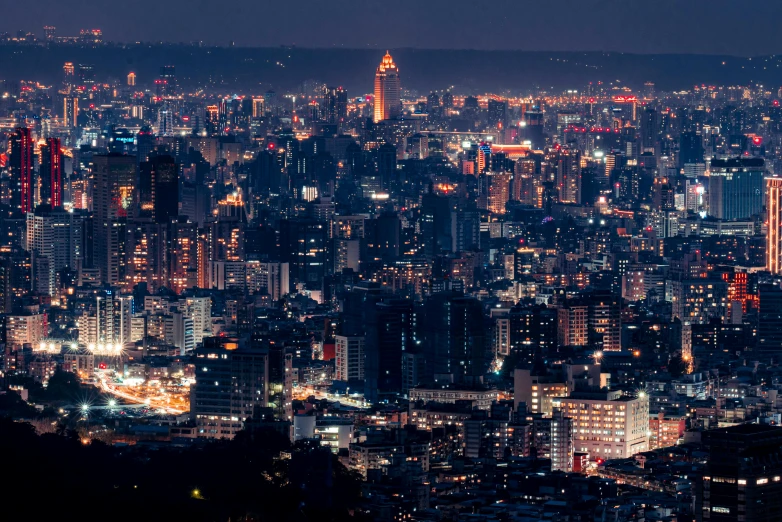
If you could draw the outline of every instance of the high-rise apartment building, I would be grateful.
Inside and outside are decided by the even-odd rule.
[[[364,377],[364,336],[347,336],[337,335],[335,338],[335,380],[346,382],[355,381],[363,381]]]
[[[401,89],[400,84],[399,71],[391,55],[387,52],[377,69],[375,78],[374,91],[374,121],[377,122],[388,119],[395,119],[401,114]]]

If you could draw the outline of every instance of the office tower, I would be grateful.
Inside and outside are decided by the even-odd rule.
[[[294,218],[280,221],[280,259],[290,264],[290,279],[319,288],[326,274],[327,256],[327,225],[323,222],[307,218]]]
[[[132,87],[136,85],[136,73],[132,72],[130,72],[127,76],[127,85]]]
[[[718,219],[731,220],[747,218],[759,214],[763,207],[763,184],[765,168],[764,160],[760,158],[736,158],[724,160],[712,160],[710,171],[708,192],[709,198],[709,214]]]
[[[426,376],[430,383],[455,383],[468,386],[479,386],[488,367],[486,329],[483,323],[482,304],[476,299],[453,292],[447,291],[431,295],[424,304],[424,312],[419,331],[423,341],[427,364]]]
[[[252,118],[259,118],[263,117],[265,112],[264,107],[264,102],[263,98],[252,98]]]
[[[346,90],[341,87],[326,87],[324,91],[324,113],[325,119],[328,123],[337,124],[344,122],[347,117],[347,103],[348,99]]]
[[[175,96],[177,93],[177,82],[175,66],[169,65],[160,67],[159,76],[155,81],[157,95],[160,97],[169,96]]]
[[[572,150],[563,150],[557,155],[556,174],[556,184],[559,194],[559,201],[563,203],[581,204],[581,174],[580,155],[578,151]]]
[[[405,352],[411,352],[415,342],[414,335],[416,327],[412,300],[390,299],[389,300],[366,305],[363,318],[366,330],[365,347],[365,386],[364,393],[367,400],[375,401],[382,397],[398,397],[402,392],[402,359]]]
[[[681,134],[678,160],[678,168],[684,168],[684,165],[690,163],[695,164],[704,162],[704,153],[702,137],[694,132],[684,132]]]
[[[56,35],[56,27],[47,25],[43,27],[44,36],[47,41],[51,41],[55,39]]]
[[[253,408],[257,406],[266,407],[268,403],[269,389],[269,356],[267,352],[256,349],[240,347],[238,340],[224,337],[208,337],[203,339],[203,346],[195,350],[196,370],[195,384],[191,387],[191,417],[195,420],[198,438],[232,438],[243,429],[245,420],[253,414]]]
[[[335,338],[335,380],[344,382],[359,381],[363,381],[365,377],[364,368],[364,344],[365,340],[363,336],[351,336],[337,335]]]
[[[643,112],[640,126],[641,142],[641,152],[650,152],[654,153],[658,150],[659,144],[659,130],[660,126],[659,121],[659,114],[654,108],[648,108]]]
[[[63,99],[63,122],[64,126],[71,129],[77,127],[77,120],[79,113],[79,100],[77,97],[66,94]]]
[[[157,117],[156,130],[157,136],[170,137],[174,136],[173,117],[173,111],[168,104],[163,104],[158,110]]]
[[[374,120],[376,123],[388,119],[395,119],[401,114],[401,91],[399,73],[397,66],[394,62],[390,54],[387,52],[377,69],[375,78],[374,91]]]
[[[777,521],[782,507],[782,449],[782,427],[754,424],[743,424],[702,432],[703,445],[707,448],[709,456],[702,478],[698,483],[695,495],[695,514],[704,522],[768,522]]]
[[[766,269],[773,274],[778,274],[782,273],[782,178],[774,177],[766,178],[766,191],[767,197],[766,208],[768,220],[767,226],[766,245]]]
[[[779,285],[763,284],[759,286],[759,301],[757,350],[764,356],[774,358],[775,362],[779,361],[782,356],[782,290]]]
[[[488,99],[488,126],[492,129],[502,129],[505,125],[507,114],[507,103],[503,101]]]
[[[452,252],[453,236],[453,229],[455,218],[455,213],[453,208],[453,202],[451,198],[429,193],[422,196],[421,232],[424,252],[426,256],[433,256],[443,252]]]
[[[45,295],[55,295],[56,285],[56,274],[66,267],[74,269],[80,266],[82,258],[82,241],[84,222],[84,215],[77,212],[67,212],[61,207],[52,207],[48,205],[39,205],[34,212],[26,213],[26,232],[22,242],[23,248],[32,253],[33,270],[38,274],[39,282],[38,287]],[[43,270],[45,263],[48,268],[42,272],[38,272],[39,267]]]
[[[476,150],[475,169],[475,174],[478,175],[482,174],[491,169],[491,143],[481,142]]]
[[[151,154],[154,150],[156,145],[156,138],[151,128],[145,125],[141,127],[136,137],[136,141],[137,145],[136,150],[138,163],[149,161]]]
[[[33,162],[33,154],[34,144],[30,129],[25,127],[17,127],[11,137],[10,173],[11,177],[11,208],[24,214],[33,211],[34,207]]]
[[[102,281],[111,284],[116,284],[121,281],[124,264],[121,248],[124,237],[121,222],[131,215],[136,201],[137,179],[135,157],[115,154],[93,156],[94,179],[93,200],[94,218],[93,225],[94,257],[95,265],[100,271]]]
[[[591,459],[613,459],[628,458],[638,453],[648,451],[649,439],[649,399],[643,391],[638,397],[624,396],[621,391],[575,391],[567,397],[553,399],[553,406],[560,409],[565,416],[573,419],[574,429],[574,450],[580,452],[588,452]]]
[[[62,180],[62,155],[60,142],[60,138],[48,138],[45,143],[41,145],[40,151],[40,176],[41,180],[40,189],[40,203],[58,207],[62,206],[63,189]]]

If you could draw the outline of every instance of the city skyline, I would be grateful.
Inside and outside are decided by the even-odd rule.
[[[14,474],[9,499],[44,490],[43,506],[14,501],[0,510],[9,519],[61,519],[77,505],[80,519],[217,521],[263,520],[416,522],[477,520],[777,522],[782,508],[782,100],[782,55],[759,59],[719,56],[435,50],[389,47],[354,50],[283,46],[253,49],[192,43],[121,44],[122,33],[97,18],[117,18],[113,8],[76,14],[81,27],[45,25],[42,34],[0,32],[0,436]],[[240,5],[213,19],[210,36],[246,38],[246,20],[266,29],[261,38],[303,34],[311,42],[397,32],[398,40],[452,42],[452,36],[494,48],[525,20],[538,45],[571,45],[578,36],[614,24],[598,45],[633,31],[626,44],[654,46],[686,16],[703,22],[736,11],[722,2],[646,5],[605,1],[541,8],[536,4],[432,2],[407,10],[406,5],[373,3],[354,13],[349,0],[335,0],[305,13]],[[198,28],[211,3],[171,1],[154,11],[142,0],[127,12],[130,29],[155,29],[168,40]],[[736,53],[744,19],[737,18],[723,44]],[[33,8],[38,23],[57,13]],[[155,12],[149,28],[133,18]]]

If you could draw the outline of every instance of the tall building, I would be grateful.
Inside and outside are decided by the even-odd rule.
[[[79,101],[78,97],[73,96],[66,94],[63,99],[63,125],[68,128],[75,128],[77,125],[77,120],[79,113]]]
[[[757,349],[759,353],[766,357],[773,357],[777,363],[782,356],[782,289],[779,285],[763,284],[758,287],[759,301]]]
[[[488,102],[488,124],[491,129],[502,129],[505,124],[507,116],[507,103],[504,101],[489,99]]]
[[[62,206],[63,189],[62,180],[62,156],[60,138],[48,138],[44,144],[40,147],[40,203],[58,207]]]
[[[424,316],[420,326],[428,366],[427,377],[432,382],[457,383],[461,385],[476,386],[482,384],[482,379],[488,368],[486,357],[487,346],[486,329],[483,323],[483,310],[479,300],[453,292],[447,291],[431,295],[424,304]]]
[[[399,73],[397,66],[394,62],[390,54],[387,52],[377,69],[375,78],[374,91],[374,121],[377,122],[388,119],[395,119],[401,114],[401,91]]]
[[[766,179],[766,189],[767,199],[766,208],[768,220],[766,243],[766,269],[773,274],[778,274],[782,273],[782,177],[771,177]]]
[[[295,218],[280,221],[280,256],[282,261],[290,264],[290,279],[312,285],[321,285],[326,274],[327,258],[327,236],[328,228],[326,224],[320,221],[304,218]]]
[[[339,124],[343,122],[347,117],[347,106],[348,102],[347,91],[341,86],[339,87],[326,87],[324,93],[324,113],[325,119],[328,123]]]
[[[363,318],[366,330],[365,351],[365,388],[364,393],[368,400],[377,400],[381,397],[395,397],[402,393],[402,365],[403,355],[411,350],[414,344],[415,316],[412,301],[400,299],[390,299],[386,301],[367,305]]]
[[[131,216],[135,202],[137,185],[136,160],[134,156],[110,154],[93,156],[94,178],[93,201],[94,216],[93,223],[94,261],[101,274],[102,281],[111,284],[118,284],[123,276],[124,256],[121,248],[125,235],[122,221]]]
[[[142,162],[140,166],[139,195],[143,211],[147,205],[152,218],[155,223],[168,223],[178,215],[179,195],[179,180],[178,173],[179,167],[172,156],[167,155],[155,156],[148,162]]]
[[[36,285],[39,290],[46,295],[55,295],[56,274],[65,267],[77,268],[83,257],[82,241],[84,222],[84,215],[77,212],[67,212],[61,207],[51,207],[47,205],[39,205],[34,212],[26,213],[26,233],[22,243],[23,248],[32,253],[32,262],[34,266],[34,270],[39,280]]]
[[[240,348],[238,340],[224,337],[204,337],[203,346],[195,351],[196,363],[196,379],[191,391],[191,415],[196,424],[198,438],[232,438],[243,429],[245,420],[252,415],[254,406],[266,407],[268,403],[269,363],[267,352],[259,350]]]
[[[33,162],[33,153],[34,145],[30,129],[26,127],[17,127],[11,138],[10,172],[11,176],[11,205],[13,209],[25,214],[32,211],[34,207]]]
[[[708,194],[709,194],[709,214],[718,219],[729,220],[743,219],[760,214],[763,208],[763,185],[765,166],[763,158],[738,158],[723,160],[712,160],[710,170]]]
[[[335,380],[346,382],[364,380],[364,336],[350,336],[336,335],[335,340]]]
[[[581,204],[581,174],[580,155],[578,151],[567,150],[559,153],[557,161],[557,188],[559,192],[559,202],[566,203]]]
[[[488,182],[487,209],[494,214],[505,214],[506,210],[506,205],[510,198],[510,186],[512,178],[512,174],[505,172],[493,172],[486,175]]]
[[[736,426],[706,431],[702,434],[702,443],[708,450],[709,456],[703,476],[695,495],[695,513],[698,520],[705,522],[770,522],[779,520],[782,504],[782,427],[755,424],[744,424]]]

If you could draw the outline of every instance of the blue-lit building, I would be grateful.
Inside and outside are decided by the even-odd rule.
[[[764,177],[765,167],[763,158],[735,158],[724,160],[712,160],[711,164],[708,190],[709,196],[709,214],[718,219],[727,220],[744,219],[761,213],[763,206]]]

